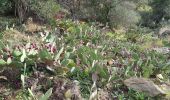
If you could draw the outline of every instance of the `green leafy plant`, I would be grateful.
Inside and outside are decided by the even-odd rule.
[[[33,92],[29,89],[28,90],[31,96],[34,100],[49,100],[49,99],[52,94],[52,88],[51,88],[44,94],[43,94],[38,98],[35,96]]]
[[[108,94],[115,99],[138,99],[153,98],[141,93],[137,92],[129,89],[123,85],[123,80],[130,77],[138,77],[153,78],[158,74],[162,74],[166,81],[169,77],[170,72],[169,65],[169,54],[163,54],[154,50],[153,48],[148,48],[146,49],[141,47],[147,40],[147,43],[152,42],[154,43],[157,39],[152,38],[150,35],[146,35],[138,34],[138,30],[129,34],[124,34],[123,39],[114,39],[114,33],[110,33],[106,34],[101,31],[95,27],[90,25],[83,22],[74,22],[70,20],[57,20],[56,23],[58,29],[64,33],[59,35],[53,34],[53,31],[48,32],[44,31],[40,34],[40,38],[42,39],[41,44],[29,42],[30,43],[23,43],[13,46],[4,45],[2,41],[0,44],[0,66],[2,71],[7,68],[15,68],[20,70],[21,74],[22,93],[23,94],[22,98],[31,98],[37,100],[44,100],[57,95],[56,93],[52,93],[52,88],[56,91],[61,91],[60,93],[63,95],[62,100],[66,91],[61,89],[68,89],[73,92],[71,94],[76,94],[78,90],[81,90],[81,93],[84,98],[88,98],[99,89],[107,90]],[[45,93],[38,98],[35,92],[31,88],[26,86],[27,82],[26,77],[35,77],[39,80],[45,80],[45,82],[40,82],[36,83],[41,85],[40,90],[36,90]],[[72,81],[78,81],[80,85],[78,85]],[[99,88],[95,90],[93,93],[93,88]],[[57,79],[61,79],[61,81],[56,81]],[[46,82],[46,81],[50,80],[50,83]],[[47,83],[47,87],[43,84]],[[58,31],[56,29],[54,32]],[[76,93],[73,93],[75,91],[76,89]],[[1,70],[0,73],[1,76]]]
[[[11,1],[9,0],[1,0],[0,3],[0,10],[1,8],[0,13],[3,14],[4,14],[11,11],[13,7],[13,5]]]

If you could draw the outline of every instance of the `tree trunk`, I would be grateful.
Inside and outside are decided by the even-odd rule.
[[[15,15],[19,17],[19,22],[22,23],[23,23],[27,16],[27,14],[29,11],[29,9],[28,0],[13,0],[15,5]]]

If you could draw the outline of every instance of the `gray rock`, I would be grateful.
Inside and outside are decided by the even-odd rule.
[[[165,94],[166,93],[162,90],[161,89],[161,88],[157,86],[159,85],[157,85],[152,81],[148,79],[144,78],[139,78],[131,77],[133,78],[126,79],[124,82],[124,84],[128,87],[140,92],[144,92],[148,94],[149,96],[153,97],[161,94]]]

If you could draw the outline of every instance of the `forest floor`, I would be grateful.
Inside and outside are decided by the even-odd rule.
[[[111,31],[105,26],[101,27],[96,23],[89,23],[78,21],[73,21],[68,19],[56,20],[53,27],[49,26],[46,27],[32,22],[23,26],[16,26],[8,23],[14,23],[12,19],[8,19],[8,22],[3,22],[0,17],[0,22],[2,31],[0,33],[1,37],[0,38],[0,100],[155,100],[170,99],[170,84],[169,80],[170,70],[170,54],[169,50],[170,44],[169,37],[160,38],[151,32],[144,32],[136,30],[129,31],[128,33],[117,29],[115,32]]]

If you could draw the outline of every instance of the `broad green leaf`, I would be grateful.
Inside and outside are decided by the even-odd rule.
[[[44,95],[39,98],[39,100],[49,100],[49,98],[52,94],[52,88],[50,88]]]
[[[22,55],[20,59],[21,62],[25,62],[24,61],[27,56],[26,55],[26,50],[24,48],[22,51]]]
[[[64,50],[64,48],[63,46],[57,54],[55,58],[56,62],[57,61]]]
[[[21,78],[23,89],[25,86],[25,76],[21,74]]]
[[[12,63],[12,59],[9,57],[7,60],[7,64],[11,64]]]
[[[46,50],[48,49],[44,49],[40,51],[39,54],[39,55],[42,60],[51,59],[52,59],[52,58],[51,54]]]
[[[36,50],[32,49],[31,49],[28,54],[29,55],[36,55],[38,52]]]
[[[76,65],[72,59],[68,59],[68,67],[72,67],[76,66]]]
[[[63,61],[62,59],[61,65],[66,66],[68,65],[69,61],[70,60],[65,59]]]
[[[2,59],[0,59],[0,66],[5,65],[6,65],[6,62]]]
[[[13,56],[17,57],[21,55],[22,53],[18,50],[14,50],[13,52]]]
[[[32,89],[28,88],[28,91],[32,98],[34,98],[36,100],[35,97],[35,96],[31,90]]]

